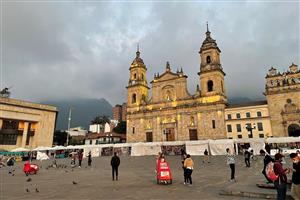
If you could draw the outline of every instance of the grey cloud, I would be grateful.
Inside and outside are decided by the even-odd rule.
[[[125,87],[128,81],[130,64],[135,57],[136,45],[139,41],[141,48],[141,55],[148,68],[148,83],[152,79],[155,72],[163,72],[165,68],[165,61],[170,61],[173,70],[183,67],[184,71],[189,77],[188,81],[190,93],[194,92],[199,80],[197,73],[199,69],[199,49],[205,37],[206,21],[209,21],[212,36],[217,42],[222,51],[221,60],[226,74],[226,85],[229,96],[261,97],[264,87],[264,76],[271,65],[284,70],[293,62],[299,64],[299,3],[254,3],[250,2],[236,3],[110,3],[41,3],[29,2],[21,4],[5,2],[3,12],[3,85],[14,85],[13,91],[13,97],[37,101],[44,99],[63,99],[79,97],[96,98],[104,97],[114,104],[126,101],[127,96]]]

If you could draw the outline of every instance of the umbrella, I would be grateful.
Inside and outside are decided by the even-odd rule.
[[[28,149],[20,147],[21,148],[17,148],[10,151],[12,152],[28,152],[31,150],[29,149]]]

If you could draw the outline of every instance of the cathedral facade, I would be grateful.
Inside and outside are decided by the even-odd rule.
[[[200,59],[199,80],[195,94],[189,94],[187,87],[187,77],[182,70],[173,72],[169,63],[166,63],[165,72],[162,74],[155,74],[154,79],[150,82],[153,96],[149,97],[150,89],[146,76],[147,68],[142,59],[138,49],[136,53],[136,57],[129,68],[130,72],[130,76],[127,88],[128,92],[127,103],[127,142],[146,142],[179,141],[210,139],[234,138],[238,136],[232,136],[232,129],[235,127],[230,127],[232,122],[241,130],[249,130],[248,127],[237,126],[239,119],[234,120],[230,116],[237,110],[251,109],[253,113],[257,109],[263,109],[264,116],[248,117],[247,111],[247,120],[259,121],[262,117],[267,124],[268,137],[273,136],[272,133],[277,136],[286,136],[286,132],[288,128],[282,128],[282,126],[288,126],[284,120],[279,120],[277,115],[284,116],[289,119],[293,119],[297,126],[300,124],[299,114],[300,96],[300,73],[298,68],[291,72],[296,81],[290,83],[295,85],[292,90],[288,86],[287,90],[279,89],[280,92],[274,92],[275,89],[270,86],[270,81],[274,78],[272,74],[267,76],[266,92],[267,100],[263,105],[251,105],[234,108],[227,103],[226,89],[224,80],[225,74],[222,66],[220,57],[221,51],[207,27],[206,37],[200,48],[199,55]],[[286,98],[289,95],[299,100],[287,101],[295,104],[295,109],[292,117],[288,114],[282,114],[282,110],[285,106]],[[277,102],[283,106],[274,105],[270,102]],[[255,128],[256,124],[250,122],[250,126]],[[281,123],[280,128],[277,128],[277,123]],[[266,137],[261,133],[256,135]],[[260,110],[255,113],[262,113]],[[276,73],[275,77],[280,76]],[[243,123],[248,126],[249,123]]]

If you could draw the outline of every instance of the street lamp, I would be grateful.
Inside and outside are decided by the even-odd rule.
[[[246,130],[250,132],[249,137],[249,138],[253,138],[253,130],[256,129],[255,123],[253,123],[253,127],[251,123],[248,123],[245,128],[248,129]]]
[[[68,131],[66,131],[67,133],[67,141],[66,142],[68,147],[69,139],[70,127],[71,121],[72,109],[70,106],[69,110],[68,123]]]

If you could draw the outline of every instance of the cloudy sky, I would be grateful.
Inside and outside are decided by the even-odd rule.
[[[233,2],[191,2],[187,3],[181,2],[94,2],[22,1],[4,1],[1,5],[2,62],[1,79],[1,87],[11,86],[12,97],[32,101],[52,100],[76,98],[105,98],[113,104],[124,102],[127,97],[126,85],[128,81],[130,65],[135,56],[137,43],[140,43],[141,56],[148,68],[148,82],[152,81],[154,72],[162,73],[165,69],[165,62],[169,61],[173,70],[181,67],[188,76],[189,92],[193,94],[199,81],[198,73],[200,64],[198,51],[205,37],[206,21],[208,21],[212,37],[217,40],[218,45],[222,52],[221,60],[226,76],[226,88],[230,97],[239,96],[254,98],[261,98],[264,87],[264,78],[268,69],[272,66],[285,71],[292,62],[300,65],[299,54],[299,2]]]

